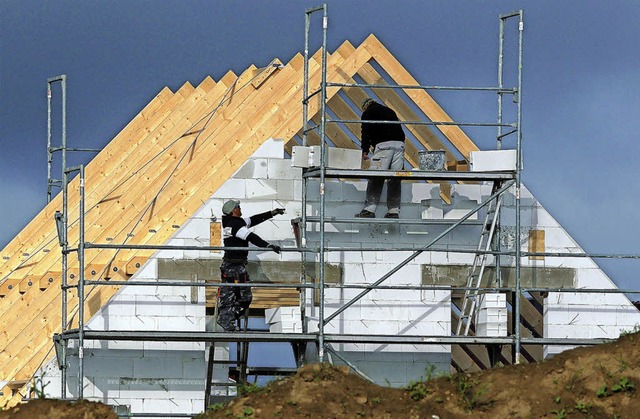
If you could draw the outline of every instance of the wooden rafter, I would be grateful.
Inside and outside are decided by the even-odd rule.
[[[303,57],[297,54],[286,65],[270,66],[261,69],[251,65],[239,76],[229,72],[217,82],[207,76],[196,88],[187,82],[174,94],[166,87],[86,166],[85,173],[86,240],[97,243],[161,245],[165,243],[197,210],[255,151],[268,138],[285,138],[289,148],[302,128]],[[54,219],[54,211],[61,210],[62,198],[59,193],[2,251],[0,262],[0,324],[0,377],[14,381],[27,380],[49,352],[52,334],[59,330],[62,307],[60,298],[61,256]],[[327,74],[330,81],[348,83],[359,77],[369,83],[383,84],[381,77],[370,64],[373,59],[399,84],[409,84],[409,75],[372,35],[356,48],[347,41],[328,57]],[[134,274],[154,252],[149,250],[93,250],[85,256],[85,274],[95,279],[114,278],[125,279]],[[359,103],[365,93],[361,88],[344,88],[348,101],[338,94],[341,89],[333,87],[326,92],[329,109],[339,118],[354,120],[358,118],[348,100]],[[356,149],[359,126],[340,127],[336,124],[328,124],[327,135],[336,146]],[[107,303],[117,290],[118,286],[101,286],[91,292],[86,302],[86,315],[91,316]],[[425,94],[411,92],[409,96],[428,117],[434,120],[445,120],[449,117]],[[475,148],[457,126],[438,127],[463,155]],[[393,92],[375,92],[397,110],[403,119],[414,118],[412,111]],[[413,128],[409,130],[427,148],[440,147],[435,136],[427,128]],[[321,79],[320,50],[309,62],[309,86],[318,86]],[[79,182],[77,178],[69,183],[69,214],[78,214]],[[77,219],[70,215],[68,235],[72,247],[77,244],[78,230]],[[77,324],[75,313],[77,297],[72,290],[68,310],[71,325]],[[77,280],[79,262],[72,257],[69,261],[70,284]],[[265,295],[264,307],[281,298],[297,298],[294,294]],[[309,105],[309,116],[318,124],[319,101],[313,100]],[[417,151],[412,144],[408,149],[409,160],[415,165]],[[18,400],[15,395],[0,398],[0,405]],[[310,142],[318,140],[310,133]]]

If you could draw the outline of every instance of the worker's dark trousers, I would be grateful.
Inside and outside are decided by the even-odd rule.
[[[218,321],[221,325],[230,326],[247,311],[252,301],[252,293],[250,287],[228,287],[222,286],[220,290]],[[246,263],[232,263],[223,261],[221,268],[221,283],[250,283],[249,275],[246,270]]]

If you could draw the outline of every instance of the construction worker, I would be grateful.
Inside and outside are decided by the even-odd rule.
[[[361,122],[361,139],[362,155],[364,160],[369,160],[369,154],[373,147],[370,170],[404,170],[404,147],[405,135],[401,125],[397,123],[373,123]],[[399,121],[396,112],[368,97],[362,103],[361,108],[363,112],[361,117],[361,121]],[[385,179],[381,178],[372,178],[368,180],[365,204],[361,212],[354,216],[360,218],[375,218],[375,212],[379,202]],[[399,218],[401,195],[401,184],[400,179],[390,178],[387,185],[387,204],[388,210],[384,218]]]
[[[248,217],[243,217],[239,201],[233,200],[227,200],[222,207],[223,216],[222,221],[224,247],[248,247],[249,242],[259,247],[269,248],[279,255],[281,250],[280,246],[268,243],[254,233],[250,231],[249,227],[255,226],[279,214],[284,214],[285,210],[281,208],[276,209]],[[230,287],[221,286],[219,297],[219,309],[217,323],[226,331],[233,331],[238,330],[236,323],[239,318],[244,315],[252,300],[251,287]],[[250,279],[246,269],[248,254],[248,250],[225,250],[221,267],[221,283],[249,283]]]

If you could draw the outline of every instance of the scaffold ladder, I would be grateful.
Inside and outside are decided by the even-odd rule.
[[[247,379],[249,345],[249,341],[237,341],[237,352],[235,360],[228,359],[218,360],[215,357],[216,342],[214,341],[209,343],[208,348],[209,351],[208,356],[204,409],[206,410],[211,403],[216,401],[212,399],[213,376],[214,364],[224,364],[229,366],[229,371],[226,383],[215,383],[216,386],[226,386],[226,395],[221,396],[224,398],[235,397],[228,392],[231,387],[237,387],[246,383]],[[217,327],[217,322],[219,314],[220,288],[217,288],[213,322],[214,327]],[[244,322],[238,321],[238,326],[244,332],[248,331],[248,310],[244,316]],[[232,381],[231,370],[236,370]]]
[[[488,251],[491,250],[492,245],[497,226],[502,199],[502,194],[500,194],[488,204],[486,213],[479,242],[470,274],[467,281],[459,320],[457,326],[456,335],[468,335],[474,314],[477,307],[480,294],[480,286],[485,270],[488,257]],[[500,182],[495,182],[493,188],[492,194],[500,188]]]

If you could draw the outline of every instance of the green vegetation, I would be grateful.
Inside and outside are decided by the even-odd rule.
[[[640,332],[640,324],[636,324],[631,330],[624,330],[620,333],[620,337],[633,334]]]
[[[563,409],[551,411],[553,412],[550,412],[555,415],[556,419],[563,419],[567,417],[567,413],[565,408],[561,408]]]
[[[37,398],[42,399],[46,398],[45,388],[49,383],[45,384],[43,380],[45,375],[41,375],[43,376],[35,377],[34,382],[34,386],[33,390]]]
[[[260,393],[264,391],[264,388],[259,386],[255,384],[247,383],[246,383],[239,386],[238,387],[238,394],[242,396],[243,395]]]
[[[413,382],[406,388],[409,392],[411,399],[417,401],[424,399],[430,392],[428,388],[426,382]]]
[[[226,403],[216,403],[208,406],[207,407],[207,411],[215,411],[222,410],[226,405]]]
[[[611,390],[615,393],[618,392],[631,392],[635,390],[635,384],[628,379],[627,377],[622,377],[619,381],[618,383],[613,385]]]
[[[591,408],[591,404],[590,403],[586,403],[582,401],[577,401],[574,407],[574,408],[576,411],[587,414]]]
[[[411,382],[406,388],[409,392],[411,399],[417,401],[424,399],[430,392],[427,383],[437,377],[435,373],[436,369],[436,365],[430,364],[425,370],[425,377],[423,380],[416,382]]]
[[[470,380],[465,374],[457,374],[457,385],[458,391],[464,403],[465,408],[467,411],[471,411],[481,405],[486,404],[486,402],[481,400],[482,395],[486,392],[486,386],[481,386],[480,388],[476,388],[478,384],[477,380]]]
[[[584,378],[581,378],[583,372],[582,368],[574,372],[570,378],[565,388],[570,392],[573,393],[576,387],[576,385]]]

